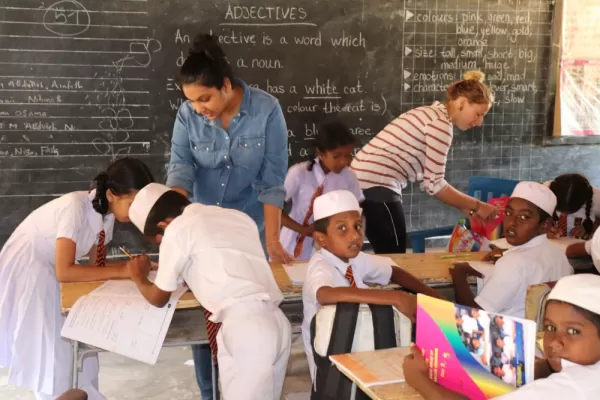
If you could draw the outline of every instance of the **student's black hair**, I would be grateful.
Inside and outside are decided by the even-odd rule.
[[[320,132],[316,136],[315,145],[315,149],[322,153],[350,145],[356,145],[357,141],[356,139],[349,129],[344,123],[337,119],[331,119],[320,124],[318,131]],[[316,152],[315,150],[315,157],[310,162],[307,168],[311,172],[315,164]]]
[[[140,190],[150,183],[155,181],[148,167],[142,161],[132,158],[122,158],[109,165],[106,171],[102,172],[93,179],[94,185],[96,192],[92,204],[95,211],[103,215],[107,214],[109,210],[109,203],[107,197],[107,190],[111,190],[114,194],[119,196],[126,195],[135,190]]]
[[[555,300],[549,300],[546,304],[546,309],[550,302],[562,304],[567,304],[571,306],[580,314],[586,319],[592,323],[596,328],[598,332],[598,336],[600,337],[600,315],[597,314],[576,305],[567,302]]]
[[[539,216],[539,223],[540,225],[546,221],[551,218],[551,215],[547,213],[547,212],[536,205],[537,206],[535,206],[538,212]]]
[[[179,82],[182,86],[188,84],[198,84],[208,87],[213,87],[219,90],[223,87],[226,78],[230,80],[232,85],[234,85],[234,74],[223,50],[214,36],[204,33],[200,33],[194,39],[193,46],[189,50],[189,54],[180,69],[178,79]]]
[[[313,227],[315,231],[323,234],[327,234],[327,229],[329,225],[330,219],[329,217],[327,217],[314,221],[313,226]]]
[[[585,205],[585,219],[582,224],[584,229],[587,234],[591,234],[593,231],[594,224],[590,216],[593,198],[593,189],[587,178],[580,174],[563,174],[554,179],[550,184],[550,188],[557,197],[557,204],[556,211],[570,214],[575,213]],[[554,212],[553,218],[558,221],[558,215]]]
[[[185,208],[192,203],[183,195],[175,191],[171,190],[164,193],[155,203],[149,213],[144,228],[144,236],[153,237],[164,232],[158,227],[158,223],[170,218],[175,218],[181,215]]]

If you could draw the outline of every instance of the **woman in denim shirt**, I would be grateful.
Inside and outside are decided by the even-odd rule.
[[[179,109],[173,131],[171,157],[168,172],[167,185],[200,203],[239,210],[250,216],[258,225],[264,247],[273,261],[288,262],[292,259],[284,250],[279,239],[281,212],[285,197],[284,182],[288,165],[287,128],[280,105],[274,97],[259,89],[251,88],[244,82],[233,77],[232,70],[223,51],[213,36],[201,34],[196,37],[193,47],[181,68],[179,80],[184,94],[188,100]],[[200,387],[203,400],[213,399],[211,373],[211,354],[208,346],[193,346],[193,351],[197,380]]]

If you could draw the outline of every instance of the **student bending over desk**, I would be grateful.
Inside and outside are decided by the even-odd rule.
[[[515,188],[507,205],[503,226],[504,234],[508,243],[514,247],[504,252],[502,257],[497,261],[491,276],[485,278],[483,287],[475,299],[467,281],[468,275],[483,276],[466,264],[457,265],[451,271],[456,297],[456,303],[467,306],[482,309],[488,312],[520,318],[525,317],[525,300],[527,288],[532,285],[555,281],[574,272],[564,252],[552,245],[546,235],[552,224],[552,218],[556,205],[556,197],[548,187],[534,182],[521,182]]]
[[[392,267],[387,259],[366,254],[361,252],[363,241],[361,208],[354,194],[345,190],[338,190],[329,192],[317,198],[314,203],[314,238],[321,247],[310,259],[306,278],[303,289],[304,318],[302,328],[305,350],[309,363],[312,381],[316,381],[316,367],[313,355],[310,328],[310,324],[320,305],[329,305],[344,302],[392,305],[414,321],[416,310],[416,296],[400,291],[386,291],[370,290],[364,282],[369,282],[385,285],[391,281],[411,291],[441,298],[440,294],[400,268]]]
[[[549,294],[545,312],[544,325],[544,352],[547,358],[536,360],[535,376],[537,380],[522,387],[511,393],[497,397],[496,400],[595,400],[600,399],[600,275],[579,274],[562,278]],[[465,400],[466,398],[439,385],[429,379],[426,363],[420,352],[413,344],[412,354],[405,358],[403,368],[406,382],[420,393],[425,400]]]
[[[60,337],[65,318],[61,313],[59,282],[79,282],[125,278],[130,276],[124,262],[105,262],[105,246],[113,237],[114,220],[129,222],[128,213],[130,205],[138,190],[154,181],[148,167],[139,160],[124,158],[115,162],[95,178],[96,188],[90,192],[78,191],[66,194],[43,205],[31,213],[14,231],[0,252],[0,368],[9,368],[7,383],[34,391],[37,399],[54,399],[70,387],[72,348],[69,341]],[[98,391],[98,359],[93,355],[84,359],[79,381],[92,400],[105,398]],[[89,265],[78,265],[75,261],[89,254]]]
[[[279,307],[283,298],[263,252],[256,223],[243,212],[214,206],[207,206],[197,203],[191,204],[185,196],[161,184],[150,184],[139,192],[130,209],[130,217],[135,226],[154,242],[160,243],[158,272],[154,284],[148,280],[149,262],[141,257],[131,264],[131,275],[144,297],[152,304],[158,307],[164,306],[178,285],[178,278],[182,277],[205,310],[208,337],[214,360],[218,360],[224,400],[279,400],[291,347],[291,325]]]

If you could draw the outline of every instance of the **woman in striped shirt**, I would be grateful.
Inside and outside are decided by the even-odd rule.
[[[447,204],[461,210],[470,216],[485,220],[494,218],[496,214],[494,207],[460,192],[446,182],[445,173],[447,154],[451,145],[454,126],[463,131],[481,125],[494,100],[493,93],[483,82],[485,75],[479,71],[470,71],[465,74],[463,80],[455,82],[448,87],[446,104],[436,102],[432,105],[420,107],[401,115],[389,124],[366,145],[361,149],[352,162],[351,167],[356,173],[365,195],[363,206],[366,222],[366,234],[376,253],[404,253],[406,249],[406,230],[402,204],[402,190],[410,182],[420,182],[422,189]]]

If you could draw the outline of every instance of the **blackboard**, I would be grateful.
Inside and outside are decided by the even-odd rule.
[[[543,148],[538,145],[547,128],[551,81],[550,66],[554,1],[548,0],[294,0],[243,0],[228,2],[205,0],[63,0],[52,3],[33,0],[0,0],[0,210],[0,243],[4,242],[18,223],[34,208],[62,193],[87,188],[90,179],[116,157],[128,155],[141,158],[151,166],[159,179],[164,179],[173,119],[182,99],[175,77],[196,32],[209,31],[219,37],[237,76],[279,98],[287,119],[290,165],[311,156],[317,123],[335,114],[344,120],[364,144],[394,117],[413,107],[444,99],[445,88],[469,69],[483,69],[498,97],[482,128],[456,134],[448,165],[448,180],[463,190],[470,175],[542,180],[565,170],[585,169],[596,154],[595,148]],[[418,187],[410,187],[404,192],[409,230],[451,224],[457,217],[451,210],[418,191]],[[140,238],[130,228],[116,234],[116,242],[139,249]]]

